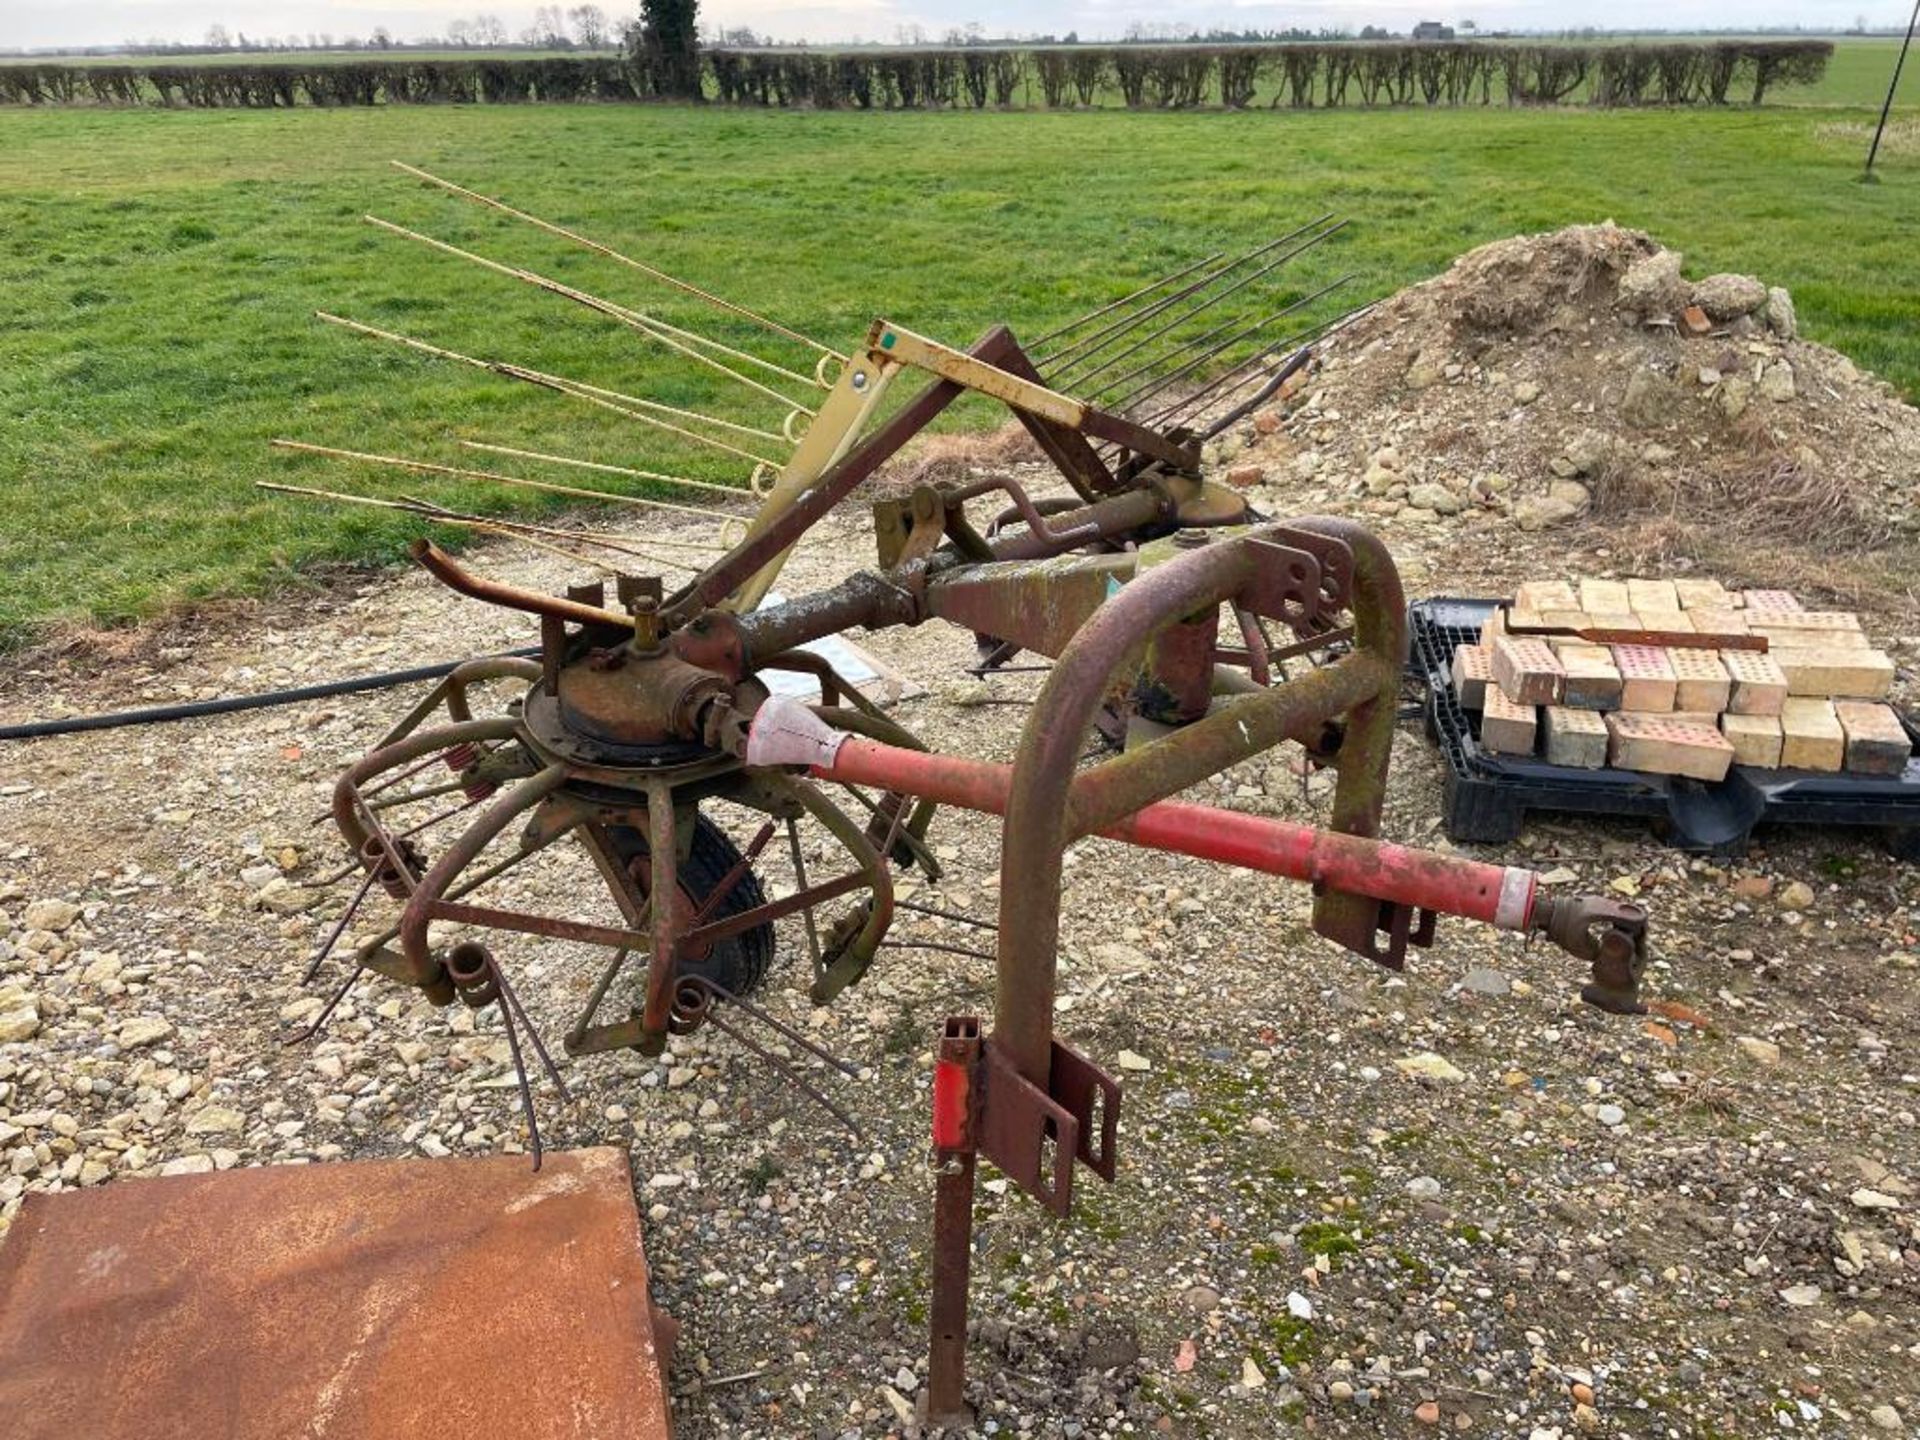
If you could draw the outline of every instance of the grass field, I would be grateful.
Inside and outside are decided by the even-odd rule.
[[[483,492],[273,454],[273,435],[475,464],[449,437],[465,435],[737,482],[745,465],[679,453],[636,424],[507,380],[394,352],[314,323],[319,307],[452,346],[770,423],[773,407],[745,405],[614,327],[553,298],[371,231],[358,220],[369,209],[687,323],[706,313],[620,267],[416,186],[381,163],[401,156],[587,230],[845,348],[875,313],[962,343],[1002,317],[1029,334],[1200,254],[1265,238],[1326,209],[1353,217],[1353,229],[1301,271],[1302,282],[1355,270],[1357,299],[1433,274],[1458,252],[1501,235],[1611,217],[1685,250],[1692,273],[1737,268],[1792,287],[1809,333],[1920,393],[1920,159],[1895,154],[1879,187],[1858,186],[1860,146],[1818,134],[1837,112],[1421,112],[1183,115],[745,113],[621,107],[487,107],[453,110],[0,113],[0,567],[0,637],[17,644],[50,620],[124,620],[182,601],[279,584],[322,562],[392,560],[412,523],[257,494],[255,477],[474,502]]]

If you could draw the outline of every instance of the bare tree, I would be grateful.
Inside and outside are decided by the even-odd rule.
[[[599,49],[606,46],[610,38],[611,28],[607,13],[597,4],[581,4],[567,11],[577,43],[584,49]]]
[[[232,48],[232,41],[226,26],[216,23],[207,30],[205,38],[206,48],[211,51],[224,51]]]
[[[501,46],[507,43],[509,36],[507,26],[497,15],[487,14],[479,14],[474,17],[471,28],[474,44],[481,46]]]

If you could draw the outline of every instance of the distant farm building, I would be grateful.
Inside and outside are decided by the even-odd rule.
[[[1416,41],[1435,41],[1452,40],[1455,36],[1454,28],[1437,21],[1424,21],[1417,23],[1412,32],[1412,39]]]

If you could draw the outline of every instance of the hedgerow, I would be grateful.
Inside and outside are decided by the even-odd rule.
[[[1831,42],[1814,40],[1727,40],[1668,44],[1515,44],[1495,42],[1334,42],[1251,46],[1131,45],[1028,48],[977,47],[842,51],[709,49],[700,53],[702,98],[731,106],[881,110],[1095,107],[1105,95],[1132,109],[1246,108],[1264,96],[1272,107],[1559,105],[1581,102],[1601,107],[1760,104],[1781,87],[1817,83],[1834,51]],[[305,63],[0,64],[0,104],[266,108],[419,104],[636,102],[663,98],[657,78],[631,57],[577,56],[545,58],[487,57],[451,60],[395,59]]]

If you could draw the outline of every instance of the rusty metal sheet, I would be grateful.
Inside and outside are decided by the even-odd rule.
[[[536,1174],[521,1156],[269,1167],[112,1184],[98,1189],[28,1197],[0,1252],[0,1426],[11,1440],[173,1440],[453,1436],[548,1440],[671,1435],[629,1169],[623,1151],[601,1148],[550,1155]]]

